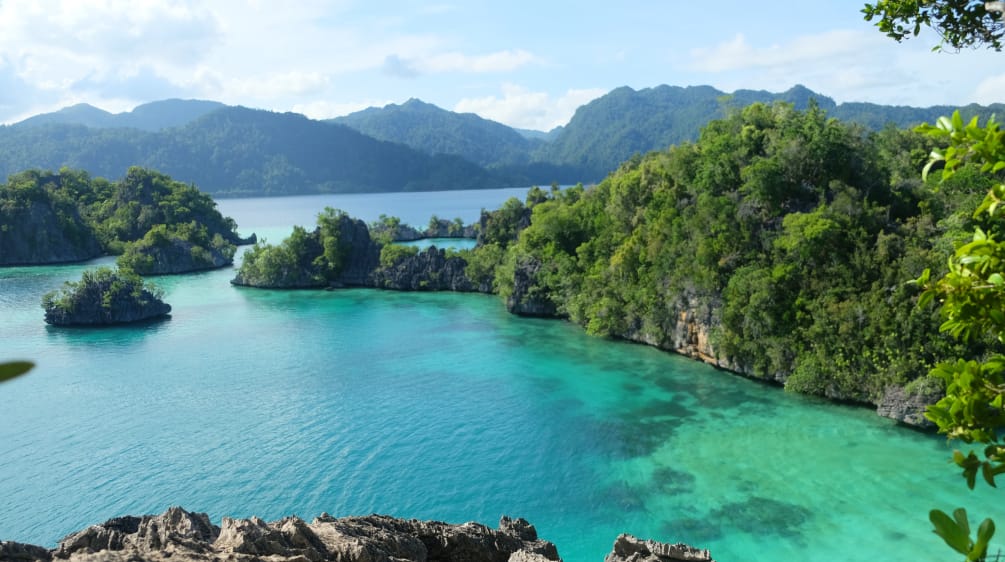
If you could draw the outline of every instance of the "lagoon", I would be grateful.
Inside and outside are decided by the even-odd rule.
[[[78,275],[87,265],[0,269],[0,358],[36,359],[37,370],[0,388],[0,539],[53,545],[65,534],[117,515],[163,512],[171,504],[208,513],[217,524],[222,516],[348,515],[376,513],[459,522],[475,520],[494,526],[501,514],[525,517],[571,562],[600,562],[619,532],[708,548],[718,560],[919,560],[952,555],[929,529],[928,509],[967,506],[972,514],[1002,516],[993,494],[969,492],[951,464],[945,439],[901,428],[865,409],[836,405],[792,394],[647,347],[589,337],[568,322],[515,318],[493,296],[365,291],[269,291],[231,287],[232,269],[157,279],[174,311],[168,321],[133,327],[92,330],[50,328],[42,322],[41,295]],[[220,209],[237,220],[241,231],[279,240],[295,224],[309,225],[326,204],[371,221],[384,212],[421,227],[431,215],[475,221],[481,208],[493,208],[522,190],[221,200]]]

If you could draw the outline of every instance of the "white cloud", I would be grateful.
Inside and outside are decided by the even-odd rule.
[[[1001,103],[1005,102],[1005,74],[989,77],[981,81],[976,88],[973,98],[976,103],[983,104]]]
[[[385,73],[400,77],[413,78],[423,74],[437,74],[454,72],[465,73],[490,73],[511,72],[530,64],[539,63],[540,59],[528,51],[518,49],[516,50],[504,50],[482,55],[469,55],[458,52],[438,52],[416,57],[403,57],[396,54],[388,55],[384,60],[382,68]]]
[[[870,49],[870,45],[879,42],[874,36],[879,34],[867,34],[861,31],[835,30],[813,35],[797,36],[785,44],[775,44],[765,47],[757,47],[750,45],[743,34],[737,34],[730,40],[710,48],[696,48],[691,51],[693,69],[714,72],[720,72],[761,68],[785,68],[813,64],[859,56]]]
[[[578,107],[606,93],[604,89],[571,89],[559,97],[554,99],[547,92],[534,92],[514,84],[503,84],[503,97],[493,96],[461,99],[454,107],[454,111],[475,113],[485,118],[497,121],[514,127],[547,131],[557,126],[566,124]]]

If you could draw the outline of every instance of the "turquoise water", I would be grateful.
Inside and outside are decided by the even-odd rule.
[[[590,338],[569,323],[511,317],[495,297],[358,290],[281,292],[231,287],[232,269],[159,279],[174,310],[170,320],[135,327],[92,330],[50,328],[43,324],[39,296],[85,269],[75,266],[0,269],[0,358],[35,358],[37,370],[0,388],[0,538],[52,545],[66,533],[120,514],[159,513],[173,504],[223,517],[377,513],[460,522],[478,520],[494,525],[501,514],[527,517],[569,562],[601,561],[620,531],[662,540],[682,540],[711,549],[717,560],[908,560],[953,559],[926,522],[928,509],[967,505],[975,515],[1003,515],[992,494],[970,492],[947,461],[949,450],[941,438],[906,430],[865,410],[821,403],[730,375],[692,361],[645,347]],[[230,211],[243,227],[280,231],[283,212],[299,213],[303,201],[270,199],[270,225]],[[440,216],[449,216],[451,193],[438,194],[441,204]]]
[[[473,249],[476,245],[476,240],[464,238],[430,238],[411,241],[396,242],[397,244],[405,246],[413,246],[422,249],[432,246],[444,249],[453,249],[457,250],[468,249]]]

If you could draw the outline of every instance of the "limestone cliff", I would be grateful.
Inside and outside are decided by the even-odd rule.
[[[434,247],[430,247],[412,256],[407,256],[385,267],[377,268],[371,275],[371,286],[385,289],[472,292],[491,293],[491,284],[476,285],[465,273],[467,263],[463,258],[456,256],[448,256],[444,250]]]
[[[162,515],[130,516],[115,518],[67,536],[53,550],[14,542],[0,542],[0,561],[19,562],[65,560],[81,562],[207,562],[216,560],[290,562],[544,562],[561,560],[555,544],[538,538],[536,528],[525,520],[503,516],[495,530],[474,522],[455,525],[434,521],[404,520],[381,515],[339,518],[323,514],[308,523],[294,516],[268,523],[256,517],[245,519],[224,518],[220,526],[213,525],[205,513],[191,513],[174,506]],[[692,561],[713,562],[707,552],[682,545],[669,545],[621,535],[604,562],[661,562]]]
[[[48,264],[82,261],[101,256],[102,249],[93,231],[80,216],[76,208],[68,205],[63,205],[51,200],[15,201],[0,207],[0,266]]]

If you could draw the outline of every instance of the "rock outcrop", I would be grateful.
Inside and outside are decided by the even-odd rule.
[[[223,248],[196,246],[190,242],[177,238],[172,238],[161,244],[136,249],[136,257],[132,260],[134,264],[133,269],[141,275],[162,275],[186,273],[220,268],[233,264],[234,245]]]
[[[935,424],[923,416],[925,409],[939,400],[943,395],[942,389],[934,388],[920,389],[914,392],[910,392],[902,386],[893,385],[886,388],[877,408],[877,414],[911,426],[923,428],[934,428]]]
[[[12,204],[0,209],[0,266],[51,264],[84,261],[100,256],[103,251],[91,227],[86,224],[75,207],[60,204],[50,200],[35,200]]]
[[[296,562],[486,561],[491,562],[560,560],[555,544],[538,539],[535,528],[523,519],[502,518],[497,531],[475,522],[456,525],[433,521],[404,520],[380,515],[338,518],[323,514],[309,523],[294,516],[268,523],[256,517],[245,519],[224,518],[219,528],[212,524],[206,514],[191,513],[174,506],[161,515],[116,518],[67,536],[51,551],[35,546],[8,542],[0,544],[0,560],[33,561],[72,560],[77,562],[206,561],[214,560]]]
[[[714,562],[708,550],[698,549],[682,543],[668,544],[649,540],[643,541],[631,535],[623,534],[616,539],[611,553],[605,557],[605,562]]]
[[[342,217],[339,222],[339,242],[343,252],[344,260],[339,272],[330,282],[331,286],[340,287],[350,286],[355,287],[370,286],[370,274],[380,265],[380,246],[370,235],[367,225],[362,220]]]
[[[376,269],[371,276],[372,285],[376,287],[396,290],[477,292],[490,293],[492,289],[491,284],[476,285],[465,273],[467,263],[463,258],[455,256],[448,257],[444,250],[432,246],[414,255],[404,257],[392,265]]]
[[[558,317],[557,307],[548,294],[538,283],[542,266],[541,262],[534,258],[523,258],[518,261],[514,270],[513,286],[512,291],[506,301],[507,310],[512,313],[523,316],[542,317]]]

